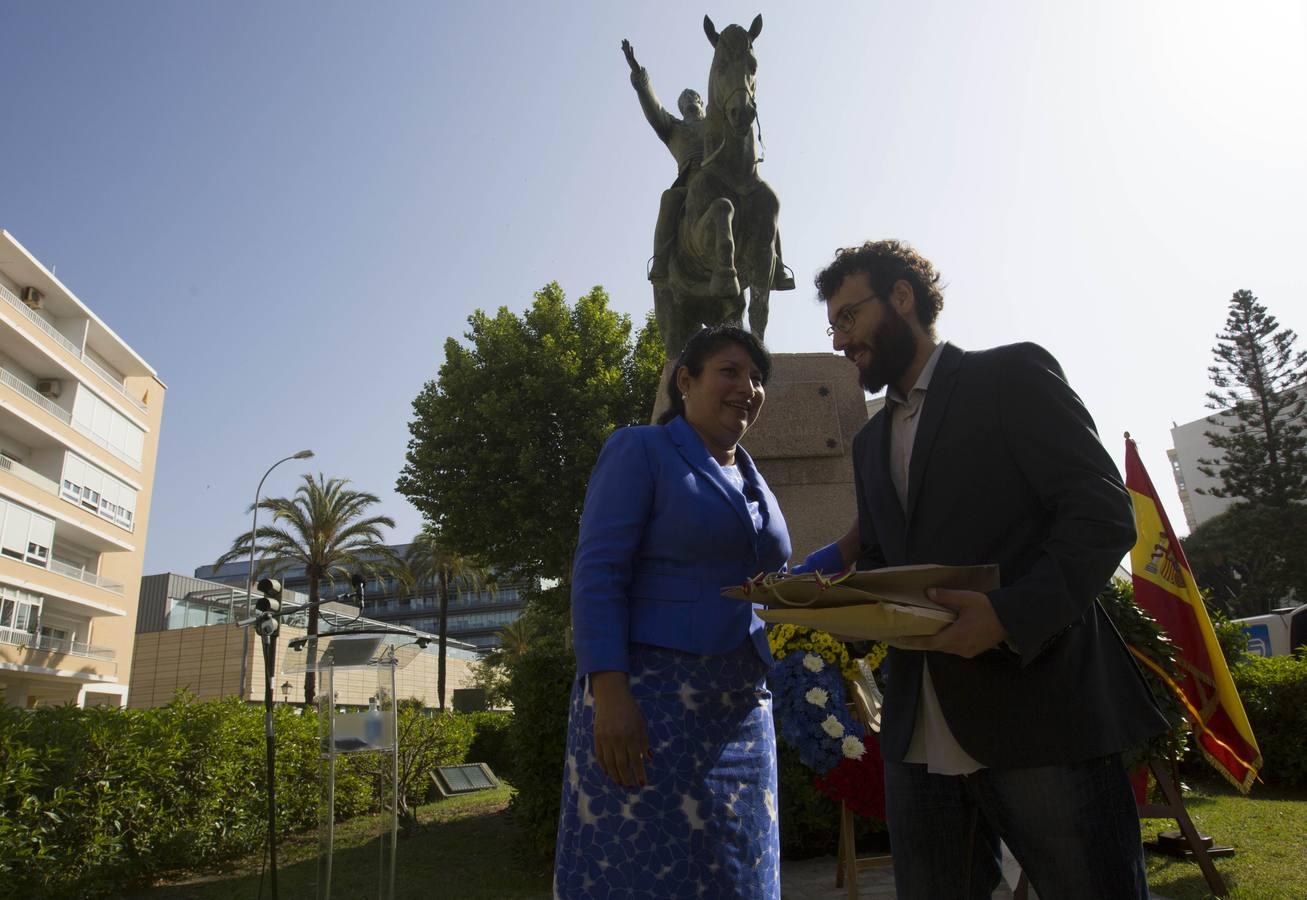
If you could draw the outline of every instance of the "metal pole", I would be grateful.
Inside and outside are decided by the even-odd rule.
[[[253,579],[257,530],[257,519],[258,505],[261,493],[261,489],[266,479],[276,467],[287,461],[294,459],[308,458],[312,456],[312,451],[305,450],[282,459],[270,466],[260,480],[256,489],[253,512],[249,569],[247,573],[247,604],[252,602]]]
[[[265,671],[265,731],[267,766],[268,828],[269,859],[271,895],[274,900],[278,899],[276,840],[275,769],[275,751],[272,692],[272,669],[275,658],[275,635],[264,635],[263,640]],[[268,468],[258,483],[254,501],[250,545],[250,560],[247,575],[247,615],[251,614],[254,569],[257,538],[257,512],[262,487],[266,479],[277,466],[293,459],[305,459],[313,456],[312,450],[304,450],[279,460]]]
[[[275,662],[277,634],[269,635],[264,634],[263,639],[265,670],[265,727],[267,778],[268,816],[268,839],[270,863],[270,875],[271,897],[276,900],[278,896],[276,850],[275,754],[275,743],[273,727],[273,695],[271,671]]]

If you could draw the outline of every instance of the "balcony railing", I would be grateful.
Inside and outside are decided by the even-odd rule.
[[[112,662],[116,661],[116,653],[112,648],[93,645],[83,642],[46,636],[8,627],[0,627],[0,642],[46,652],[69,654],[99,660]]]
[[[0,297],[21,314],[25,316],[57,343],[88,366],[107,383],[128,400],[140,411],[146,411],[145,404],[130,394],[122,381],[97,364],[76,345],[47,320],[37,314],[2,284],[0,284]]]
[[[120,583],[115,582],[84,570],[55,560],[50,560],[47,566],[50,570],[64,576],[76,579],[83,582],[120,595],[123,594],[124,586]]]
[[[34,403],[52,414],[68,425],[72,425],[72,418],[71,413],[40,394],[19,377],[7,369],[0,367],[0,382],[8,385]]]
[[[81,358],[84,363],[142,412],[146,411],[145,404],[130,394],[122,382],[94,361],[87,355],[83,354]]]
[[[0,456],[0,470],[9,472],[17,477],[26,481],[38,487],[47,492],[59,495],[59,487],[57,483],[27,467],[4,456]]]
[[[71,413],[38,392],[16,375],[7,369],[0,367],[0,382],[10,386],[31,401],[44,409],[66,424],[72,427],[110,453],[139,470],[141,461],[133,458],[124,451],[111,445],[108,440],[73,419]]]
[[[81,349],[47,320],[37,314],[9,290],[4,285],[0,285],[0,296],[19,312],[33,322],[50,337],[75,356],[81,358]]]

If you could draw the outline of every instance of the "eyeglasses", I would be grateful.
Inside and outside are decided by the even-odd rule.
[[[838,332],[842,334],[848,333],[853,327],[856,322],[856,316],[855,309],[873,300],[877,299],[875,293],[862,300],[858,301],[843,308],[833,324],[826,329],[827,336],[832,337]]]

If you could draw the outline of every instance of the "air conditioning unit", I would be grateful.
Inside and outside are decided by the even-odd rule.
[[[56,398],[60,396],[62,389],[62,382],[58,379],[44,379],[38,381],[36,388],[38,393],[48,398]]]
[[[28,285],[21,290],[21,300],[31,309],[40,309],[42,305],[43,295],[39,289]]]

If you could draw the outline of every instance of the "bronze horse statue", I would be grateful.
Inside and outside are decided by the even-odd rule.
[[[766,327],[770,292],[774,289],[793,289],[793,282],[779,272],[778,197],[757,174],[758,159],[754,128],[757,120],[755,85],[757,62],[752,48],[763,27],[760,14],[747,30],[733,23],[718,33],[708,15],[704,17],[704,30],[715,51],[710,70],[704,129],[704,160],[689,178],[666,283],[655,288],[655,316],[670,360],[677,357],[688,338],[704,324],[726,323],[742,326],[746,308],[744,290],[749,289],[748,317],[750,330],[761,340]]]

